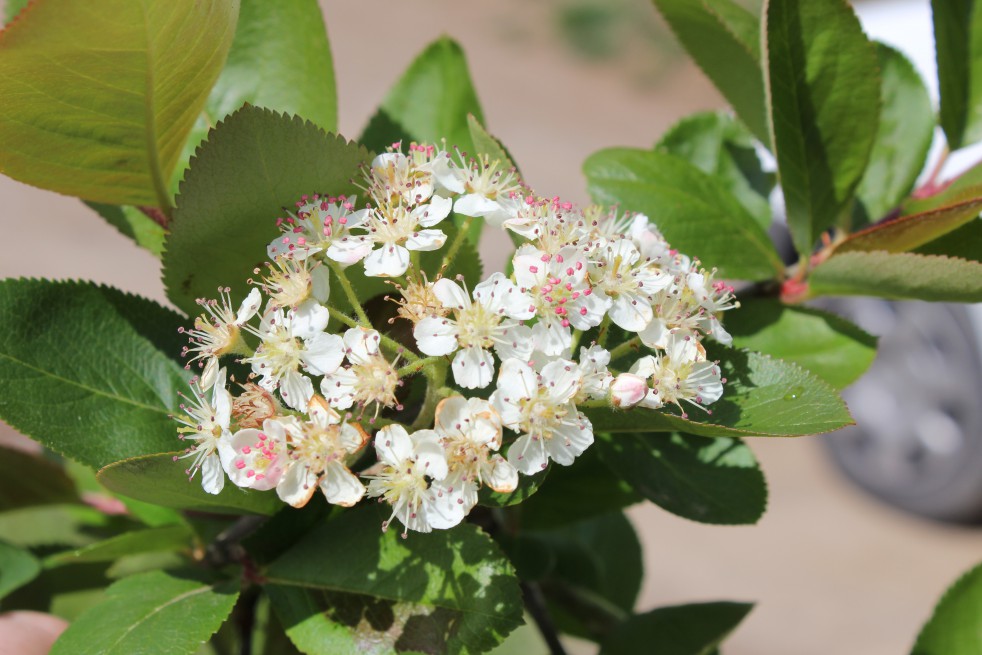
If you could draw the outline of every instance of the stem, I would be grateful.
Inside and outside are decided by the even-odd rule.
[[[232,619],[239,634],[239,655],[252,655],[253,635],[256,609],[259,597],[258,587],[252,586],[243,592],[238,602],[234,607]]]
[[[609,329],[611,321],[609,315],[605,314],[599,327],[599,331],[597,339],[597,344],[602,347],[604,347],[610,331]]]
[[[922,187],[930,189],[936,186],[938,178],[939,178],[943,168],[946,163],[951,152],[949,146],[946,144],[940,154],[938,159],[929,176],[928,179]]]
[[[397,370],[397,374],[400,378],[415,374],[427,366],[433,364],[438,360],[442,359],[442,357],[436,356],[432,356],[421,359],[418,359]]]
[[[610,350],[611,360],[613,362],[618,358],[628,354],[631,350],[635,350],[641,344],[640,337],[635,337],[627,341]]]
[[[147,206],[137,206],[137,209],[142,213],[166,230],[169,226],[169,218],[167,214],[159,208]]]
[[[372,326],[355,292],[342,267],[336,262],[332,260],[328,260],[331,268],[339,282],[349,302],[354,309],[362,326],[370,329]]]
[[[467,238],[473,217],[467,216],[459,227],[454,239],[443,258],[441,265],[440,272],[444,271],[454,260],[459,250]]]
[[[547,645],[551,655],[567,655],[566,650],[559,639],[558,632],[546,607],[545,600],[541,590],[537,583],[522,581],[520,585],[527,610],[535,622]]]
[[[436,360],[422,369],[427,378],[427,386],[422,407],[411,427],[415,429],[425,428],[432,425],[435,415],[436,406],[443,397],[442,390],[447,377],[448,363],[444,358],[433,358]]]
[[[358,322],[353,319],[349,316],[338,310],[333,307],[328,307],[328,310],[331,316],[343,324],[351,328],[359,326]]]
[[[578,346],[583,334],[583,330],[575,329],[572,334],[570,349],[571,354],[575,353],[577,346]]]

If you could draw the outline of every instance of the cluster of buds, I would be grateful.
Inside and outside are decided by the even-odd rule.
[[[405,532],[449,528],[459,523],[477,503],[482,485],[503,494],[517,489],[520,475],[535,475],[553,463],[568,466],[594,442],[593,426],[582,410],[588,407],[641,408],[706,408],[722,395],[724,379],[700,342],[707,336],[730,343],[718,317],[736,304],[733,290],[698,262],[672,249],[648,217],[592,208],[582,211],[558,199],[539,197],[498,161],[476,160],[429,145],[412,144],[405,154],[397,143],[363,170],[367,201],[360,205],[355,197],[304,196],[278,224],[282,233],[267,246],[267,266],[256,271],[252,290],[236,310],[227,289],[219,289],[218,299],[199,301],[206,311],[188,332],[187,363],[200,369],[179,419],[191,476],[199,473],[205,492],[220,493],[227,479],[239,487],[272,491],[292,507],[304,506],[319,488],[329,503],[350,507],[368,495],[389,506]],[[450,238],[441,226],[452,214],[516,233],[524,242],[511,257],[510,275],[496,271],[480,281],[449,275],[468,230],[463,227]],[[357,265],[365,276],[390,279],[397,318],[387,321],[369,316],[348,272]],[[252,368],[250,378],[234,393],[220,359],[230,355]],[[424,270],[419,252],[444,250],[439,270]],[[409,324],[402,344],[382,328],[396,320]],[[374,444],[375,459],[361,452],[370,440]],[[347,305],[329,301],[342,288]],[[426,391],[411,393],[417,381]]]

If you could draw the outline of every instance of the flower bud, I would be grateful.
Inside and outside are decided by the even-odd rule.
[[[619,408],[626,409],[634,406],[640,403],[645,397],[649,390],[646,379],[630,373],[622,373],[615,378],[610,387],[610,397],[612,405]]]

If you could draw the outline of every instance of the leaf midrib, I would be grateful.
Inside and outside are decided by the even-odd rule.
[[[215,590],[211,585],[190,590],[181,594],[154,608],[149,612],[133,623],[107,648],[105,652],[109,652],[113,649],[129,635],[132,631],[155,615],[169,606],[184,600],[195,595]]]

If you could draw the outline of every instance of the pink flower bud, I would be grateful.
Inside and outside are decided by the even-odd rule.
[[[630,373],[624,373],[617,376],[612,383],[610,389],[611,397],[611,401],[614,406],[625,409],[632,407],[640,403],[645,397],[649,390],[646,379]]]

